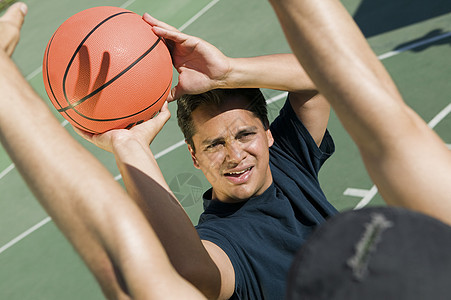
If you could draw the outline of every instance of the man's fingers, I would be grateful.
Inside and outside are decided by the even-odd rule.
[[[145,21],[152,26],[157,26],[168,30],[175,31],[179,31],[176,28],[157,19],[153,17],[147,13],[144,13],[143,18],[144,22]]]
[[[159,120],[163,125],[170,119],[171,115],[171,114],[168,107],[168,103],[169,102],[165,101],[159,113],[155,118],[158,118]]]
[[[16,27],[20,30],[24,21],[24,18],[27,13],[28,9],[26,4],[22,2],[17,2],[8,8],[8,9],[5,13],[0,19],[2,22],[6,22]]]
[[[165,28],[158,26],[153,26],[152,29],[156,35],[157,35],[164,38],[164,39],[173,41],[179,44],[180,44],[188,40],[189,36],[180,32],[180,31],[169,30]]]
[[[172,88],[166,100],[169,103],[176,100],[181,96],[179,95],[178,94],[178,86],[174,86],[176,87]]]
[[[76,127],[72,126],[73,130],[80,136],[85,139],[89,141],[92,139],[93,134],[86,131],[84,131]]]

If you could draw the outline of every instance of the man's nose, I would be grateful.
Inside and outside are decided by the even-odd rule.
[[[230,141],[232,142],[226,144],[226,158],[229,163],[239,163],[243,158],[243,150],[239,143],[236,141]]]

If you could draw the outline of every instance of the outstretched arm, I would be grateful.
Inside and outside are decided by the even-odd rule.
[[[310,0],[270,0],[272,5],[282,25],[293,51],[321,92],[329,101],[343,124],[358,146],[368,171],[386,202],[390,204],[403,206],[429,214],[451,224],[451,185],[451,154],[439,137],[427,127],[424,121],[404,103],[393,82],[383,66],[372,51],[355,23],[339,1],[335,0],[314,1]]]
[[[204,247],[193,225],[181,205],[170,190],[149,147],[150,144],[169,118],[170,114],[166,102],[157,116],[150,120],[135,126],[129,130],[125,129],[112,130],[100,135],[95,135],[75,129],[81,136],[101,148],[114,154],[128,193],[138,206],[159,238],[175,270],[210,298],[217,298],[220,293],[220,271]]]
[[[102,165],[72,138],[59,124],[45,104],[28,84],[9,57],[18,41],[18,36],[26,8],[21,2],[12,6],[0,20],[1,43],[0,60],[0,140],[21,174],[36,197],[84,260],[99,282],[107,298],[122,299],[183,299],[187,296],[198,300],[202,296],[189,284],[181,278],[173,268],[156,235],[138,208]]]

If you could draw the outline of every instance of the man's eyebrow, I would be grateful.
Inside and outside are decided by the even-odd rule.
[[[213,144],[224,141],[225,139],[224,137],[220,136],[221,137],[213,138],[207,138],[200,143],[203,145],[208,145]],[[234,135],[236,136],[248,132],[252,132],[258,130],[257,126],[246,126],[237,131],[238,132]]]
[[[239,134],[251,131],[256,131],[259,129],[255,126],[247,126],[243,128],[242,128],[238,131],[236,135],[240,135]]]
[[[216,137],[218,138],[214,138],[210,139],[208,138],[202,141],[201,144],[204,145],[208,145],[220,142],[224,140],[224,138],[222,137]]]

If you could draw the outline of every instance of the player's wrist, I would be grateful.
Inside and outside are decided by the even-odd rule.
[[[216,80],[216,87],[214,88],[230,89],[234,88],[238,88],[242,86],[242,80],[243,76],[242,75],[243,71],[240,65],[241,61],[239,58],[233,58],[227,57],[224,65],[227,66],[223,76]]]

